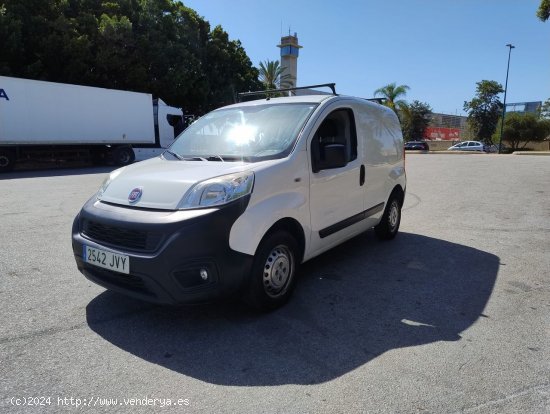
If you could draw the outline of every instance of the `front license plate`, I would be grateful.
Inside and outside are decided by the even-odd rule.
[[[130,257],[126,255],[123,255],[83,245],[83,257],[85,262],[100,267],[122,273],[129,274],[130,262]]]

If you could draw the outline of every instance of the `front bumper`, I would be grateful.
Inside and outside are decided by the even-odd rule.
[[[249,198],[245,197],[230,204],[222,207],[184,211],[173,211],[145,210],[114,205],[98,201],[94,197],[86,203],[74,221],[72,232],[72,246],[78,269],[90,280],[108,289],[151,302],[163,304],[177,304],[205,302],[229,295],[239,290],[251,269],[253,257],[233,250],[229,247],[229,236],[232,225],[246,208]],[[83,258],[83,245],[130,256],[130,270],[127,274],[105,269],[86,263]],[[208,271],[208,279],[202,280],[201,270]]]

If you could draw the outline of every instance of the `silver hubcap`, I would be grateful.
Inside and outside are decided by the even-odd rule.
[[[390,207],[389,216],[389,224],[392,231],[397,227],[399,215],[399,209],[398,205],[396,201],[393,201]]]
[[[284,294],[288,288],[294,270],[293,257],[287,246],[281,245],[275,247],[268,256],[264,267],[263,278],[264,290],[268,296],[275,298]]]

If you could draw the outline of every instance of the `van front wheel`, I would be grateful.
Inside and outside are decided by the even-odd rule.
[[[258,310],[267,311],[278,308],[288,301],[294,288],[296,276],[296,270],[299,263],[298,254],[299,249],[297,243],[293,237],[285,231],[279,230],[267,236],[261,243],[256,254],[245,297],[247,303]]]
[[[380,222],[375,228],[375,232],[379,239],[384,240],[390,240],[394,238],[397,234],[399,228],[401,217],[401,204],[398,198],[394,195],[392,195],[389,200],[384,211],[384,213]]]

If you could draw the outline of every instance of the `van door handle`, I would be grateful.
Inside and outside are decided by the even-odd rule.
[[[361,165],[360,170],[360,186],[364,186],[363,185],[365,181],[365,166],[363,165]]]

